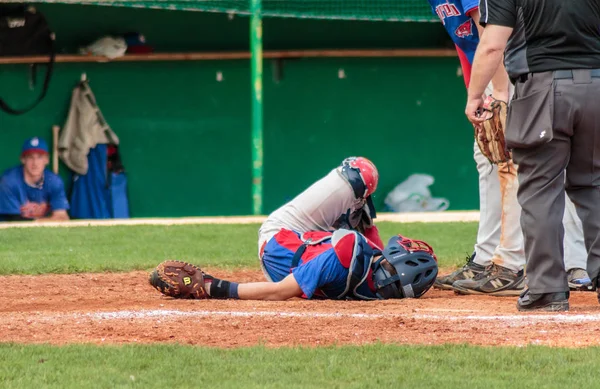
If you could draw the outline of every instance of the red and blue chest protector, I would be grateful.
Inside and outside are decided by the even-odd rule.
[[[282,280],[292,272],[304,294],[304,298],[357,299],[370,300],[378,298],[374,292],[374,288],[370,266],[373,256],[377,251],[377,246],[358,232],[343,229],[332,232],[313,231],[302,234],[282,228],[265,246],[261,256],[264,266],[272,281],[277,282]]]

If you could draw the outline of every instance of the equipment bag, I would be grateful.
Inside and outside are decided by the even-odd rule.
[[[15,109],[9,106],[7,102],[0,98],[0,108],[10,114],[19,115],[29,111],[42,101],[46,94],[51,76],[55,59],[54,34],[50,29],[44,16],[33,7],[2,5],[0,8],[0,57],[37,56],[48,56],[49,59],[47,63],[46,73],[40,96],[28,107],[21,109]]]

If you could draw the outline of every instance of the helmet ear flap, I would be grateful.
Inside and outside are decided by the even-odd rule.
[[[373,264],[372,270],[373,268],[374,283],[377,291],[376,293],[381,299],[401,298],[403,297],[400,290],[401,286],[400,282],[400,278],[395,269],[383,255]]]
[[[381,253],[374,253],[374,256],[379,255],[380,255],[379,259],[378,259],[374,262],[373,262],[372,266],[372,270],[374,271],[378,269],[381,265],[381,262],[386,259],[385,258]]]

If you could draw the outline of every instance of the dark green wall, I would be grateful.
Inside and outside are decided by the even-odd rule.
[[[429,173],[436,178],[432,193],[451,199],[451,209],[477,209],[477,177],[472,155],[472,130],[462,113],[466,94],[456,58],[394,59],[306,59],[284,61],[281,80],[273,80],[272,61],[265,61],[264,99],[265,107],[265,150],[264,213],[270,212],[328,171],[349,155],[366,155],[377,164],[382,177],[375,203],[381,205],[385,196],[396,184],[415,172]],[[51,124],[64,124],[72,90],[84,70],[104,115],[121,140],[124,162],[129,174],[131,213],[137,217],[251,214],[250,83],[248,61],[204,61],[194,62],[57,64],[48,97],[30,113],[16,117],[0,113],[0,169],[16,163],[21,142],[28,136],[42,135],[50,139]],[[72,49],[101,35],[136,30],[141,31],[158,50],[244,50],[248,48],[247,19],[239,17],[229,20],[226,15],[86,6],[45,5],[41,7],[55,30],[61,47]],[[443,29],[437,24],[331,22],[268,18],[265,22],[265,49],[336,47],[443,47],[448,45]],[[28,87],[28,65],[2,65],[0,69],[0,95],[13,103],[24,104],[36,95]],[[216,81],[216,72],[223,72],[223,81]],[[342,68],[346,78],[337,77]]]

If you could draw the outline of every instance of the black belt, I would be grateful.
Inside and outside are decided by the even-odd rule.
[[[573,71],[571,70],[556,70],[558,71],[554,71],[554,79],[573,79]],[[600,78],[600,69],[591,69],[590,72],[592,78]],[[577,69],[580,70],[589,70],[587,69]]]
[[[573,70],[554,70],[554,79],[573,79]],[[532,73],[526,73],[528,74],[523,74],[515,78],[509,79],[514,86],[518,82],[526,82],[530,77]],[[589,70],[592,78],[600,78],[600,69],[575,69],[578,70]]]

